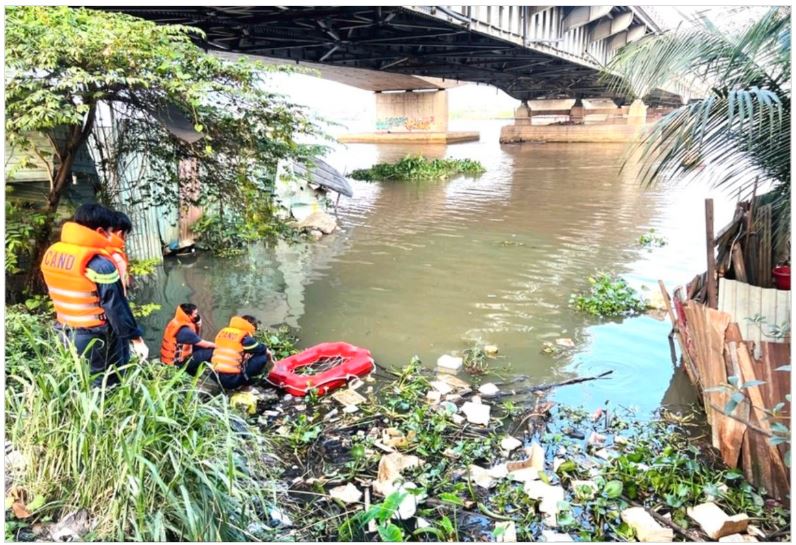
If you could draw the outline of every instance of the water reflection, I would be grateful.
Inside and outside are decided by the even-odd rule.
[[[441,353],[463,349],[475,338],[499,345],[501,364],[541,382],[573,374],[590,374],[613,368],[613,380],[562,389],[558,399],[597,406],[607,399],[648,410],[659,404],[673,376],[667,338],[669,324],[645,317],[605,325],[572,312],[568,305],[570,294],[586,287],[586,276],[597,268],[627,274],[634,283],[685,282],[703,265],[704,245],[694,233],[703,231],[701,190],[688,189],[643,191],[629,168],[618,172],[625,150],[623,146],[567,145],[498,145],[493,125],[482,131],[482,142],[452,146],[423,147],[424,155],[468,157],[482,161],[488,170],[479,180],[459,178],[446,183],[398,184],[354,183],[355,199],[342,201],[339,213],[343,229],[315,244],[259,246],[246,255],[224,261],[205,256],[168,263],[141,298],[162,303],[165,311],[147,321],[150,341],[155,341],[177,303],[191,300],[203,309],[208,336],[224,325],[231,313],[249,312],[269,325],[288,324],[299,329],[305,346],[323,341],[344,340],[370,348],[380,364],[401,365],[416,353],[425,361],[434,362]],[[328,161],[345,172],[418,151],[408,146],[353,145],[336,149]],[[577,344],[572,354],[555,359],[540,352],[542,342],[570,336]],[[638,246],[638,237],[651,226],[670,241],[668,246],[651,252]]]

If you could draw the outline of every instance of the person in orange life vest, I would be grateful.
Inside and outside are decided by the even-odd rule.
[[[186,370],[190,375],[195,375],[199,369],[202,363],[210,361],[215,345],[212,341],[203,340],[200,335],[201,331],[201,317],[195,304],[184,303],[178,306],[174,318],[166,325],[161,346],[161,361],[167,365],[175,365]]]
[[[75,212],[74,221],[64,223],[60,240],[48,248],[41,263],[41,270],[56,311],[56,327],[63,341],[74,345],[79,354],[87,358],[92,374],[102,373],[110,368],[126,365],[130,359],[130,342],[144,360],[148,351],[142,337],[142,333],[131,311],[121,283],[121,279],[111,256],[109,231],[114,220],[112,211],[98,204],[84,204]],[[119,381],[117,372],[108,376],[109,386]],[[93,385],[101,387],[103,376],[95,377]]]
[[[211,366],[220,385],[226,390],[232,390],[251,384],[255,378],[263,373],[267,365],[272,359],[272,354],[266,345],[254,339],[254,335],[257,330],[257,321],[253,316],[246,315],[232,317],[228,326],[219,331],[215,339],[216,346],[211,359]]]
[[[131,279],[129,273],[129,260],[126,253],[125,247],[127,235],[132,231],[132,223],[129,217],[125,213],[118,211],[113,211],[114,221],[109,231],[111,243],[111,256],[118,270],[126,293],[130,285]]]

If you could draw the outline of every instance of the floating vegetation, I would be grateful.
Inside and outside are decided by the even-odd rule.
[[[443,180],[460,174],[468,176],[478,176],[484,173],[485,169],[480,162],[469,159],[428,159],[422,156],[409,155],[394,163],[379,163],[368,169],[358,169],[353,171],[350,176],[355,180],[370,181],[408,181]]]
[[[646,309],[646,304],[643,298],[622,278],[610,273],[599,272],[588,277],[590,287],[589,292],[571,295],[570,304],[577,310],[596,316],[610,317],[636,314],[642,312]]]
[[[472,375],[484,375],[489,369],[488,355],[483,344],[478,342],[471,347],[464,350],[463,357],[463,366],[466,372]]]
[[[641,235],[639,239],[639,243],[642,247],[649,248],[661,247],[665,246],[667,242],[665,238],[660,236],[656,233],[654,228],[650,228],[647,232]]]

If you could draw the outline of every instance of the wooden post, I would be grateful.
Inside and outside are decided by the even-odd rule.
[[[707,301],[709,308],[717,309],[716,266],[714,246],[714,220],[713,199],[705,199],[706,234],[707,266]]]

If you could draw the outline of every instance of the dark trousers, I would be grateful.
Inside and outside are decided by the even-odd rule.
[[[62,341],[66,344],[73,344],[79,355],[88,361],[92,375],[96,375],[91,386],[100,387],[104,378],[101,374],[111,367],[117,368],[128,364],[131,358],[129,343],[118,338],[108,326],[102,326],[95,328],[57,328]],[[108,387],[118,383],[120,378],[117,370],[108,376],[107,383]]]
[[[186,372],[194,377],[202,366],[202,363],[209,362],[212,356],[213,350],[212,348],[194,348],[192,354],[186,362],[178,364],[178,367],[185,369]]]
[[[226,390],[234,390],[251,384],[256,377],[263,373],[269,361],[268,354],[261,354],[250,358],[245,364],[245,372],[237,374],[225,373],[220,373],[216,374],[219,384]]]

